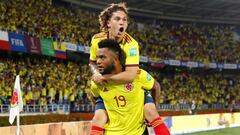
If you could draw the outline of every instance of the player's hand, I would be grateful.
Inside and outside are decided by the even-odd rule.
[[[112,81],[109,79],[114,75],[112,74],[106,74],[102,76],[108,81]]]
[[[92,77],[92,81],[98,85],[106,85],[107,83],[106,77],[105,79],[101,74],[94,74]]]

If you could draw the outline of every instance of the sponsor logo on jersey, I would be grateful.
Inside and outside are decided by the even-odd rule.
[[[147,81],[151,81],[152,77],[149,73],[148,73],[146,77]]]
[[[137,54],[137,49],[135,48],[130,48],[129,51],[129,55],[132,56],[136,56]]]

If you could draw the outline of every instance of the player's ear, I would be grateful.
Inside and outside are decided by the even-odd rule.
[[[118,58],[115,54],[114,56],[114,60],[115,62],[118,61]]]
[[[116,55],[115,56],[114,54],[113,59],[116,64],[119,60],[118,56]]]

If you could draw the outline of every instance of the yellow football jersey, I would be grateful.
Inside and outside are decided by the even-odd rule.
[[[139,47],[138,42],[129,35],[130,34],[125,33],[123,39],[120,43],[121,48],[123,49],[126,54],[126,59],[125,66],[138,66],[139,64]],[[102,32],[94,35],[91,41],[90,56],[90,61],[96,61],[96,55],[98,48],[98,44],[100,41],[108,38],[108,34],[104,32]]]
[[[92,81],[91,88],[92,92],[95,97],[97,97],[101,96],[104,102],[105,107],[108,114],[109,122],[105,125],[104,129],[105,129],[104,135],[141,135],[144,131],[146,127],[144,123],[144,92],[143,88],[149,90],[153,87],[154,83],[154,80],[150,74],[143,70],[138,70],[140,71],[137,76],[133,82],[134,83],[122,84],[108,84],[105,86],[98,86],[93,82]]]

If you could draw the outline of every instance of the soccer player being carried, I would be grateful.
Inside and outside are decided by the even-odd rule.
[[[94,35],[91,42],[90,55],[90,65],[92,73],[93,73],[92,78],[95,84],[104,86],[111,82],[117,84],[131,84],[137,76],[139,69],[139,48],[138,44],[130,35],[125,32],[127,28],[128,24],[128,14],[127,9],[124,3],[117,4],[112,4],[101,12],[99,16],[99,20],[101,27],[102,32]],[[101,74],[98,69],[96,65],[97,56],[97,51],[99,48],[98,43],[105,39],[112,39],[118,42],[126,55],[124,67],[126,69],[116,74]],[[146,120],[150,123],[154,130],[156,135],[163,135],[167,130],[158,113],[152,97],[145,90],[144,97],[144,116]],[[92,131],[96,131],[96,129],[102,130],[108,119],[108,115],[104,107],[102,99],[98,98],[96,101],[95,112],[94,117],[92,123]],[[159,101],[160,92],[156,90],[156,98],[155,102],[158,107]]]
[[[143,111],[144,106],[145,90],[158,89],[157,84],[152,76],[145,71],[139,68],[137,75],[132,83],[124,84],[108,83],[105,85],[96,85],[92,80],[91,87],[91,92],[95,98],[101,97],[104,103],[102,107],[105,108],[106,112],[108,115],[108,121],[106,121],[104,128],[105,129],[104,134],[109,135],[146,135],[147,133],[146,126],[144,122],[144,109]],[[97,65],[98,69],[102,75],[109,74],[117,74],[124,71],[124,67],[121,60],[125,54],[122,50],[117,41],[110,39],[106,39],[99,42],[99,48],[97,52]],[[94,127],[91,131],[91,135],[99,135],[103,134],[102,128],[98,127]],[[161,119],[159,119],[158,122],[161,123],[162,128],[161,133],[163,135],[170,135],[168,130]],[[153,125],[157,124],[156,121]]]

